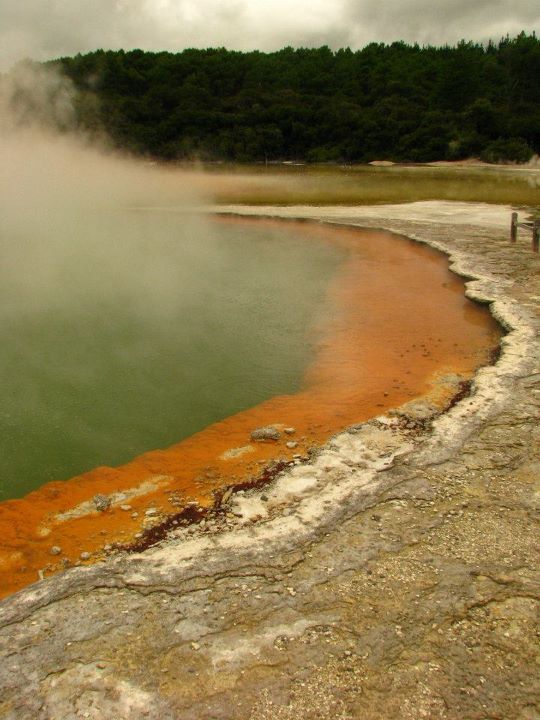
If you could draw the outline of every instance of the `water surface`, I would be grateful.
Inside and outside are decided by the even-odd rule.
[[[217,203],[224,204],[232,203],[268,205],[274,204],[355,205],[409,202],[427,200],[467,201],[534,207],[540,212],[540,167],[517,166],[407,166],[397,165],[388,167],[358,166],[300,166],[225,166],[208,167],[205,173],[194,174],[194,182],[212,193]]]
[[[0,370],[2,381],[0,452],[0,499],[18,497],[48,481],[68,478],[101,465],[118,465],[147,450],[171,445],[219,420],[280,394],[296,393],[311,355],[311,329],[323,304],[327,285],[343,258],[344,251],[316,238],[309,242],[290,226],[242,225],[160,213],[123,212],[80,218],[67,217],[65,227],[44,228],[43,237],[7,238],[3,246],[0,274]]]

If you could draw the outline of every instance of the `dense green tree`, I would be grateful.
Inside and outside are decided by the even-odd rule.
[[[462,41],[456,47],[423,47],[397,42],[390,45],[373,43],[358,51],[289,47],[274,53],[228,51],[223,48],[177,52],[100,51],[52,61],[78,88],[75,109],[78,126],[90,132],[105,131],[118,146],[138,153],[169,160],[187,158],[246,161],[301,159],[317,162],[362,162],[378,159],[422,162],[479,155],[491,161],[523,161],[540,151],[540,42],[535,35],[522,34],[486,46]],[[32,99],[21,94],[15,99],[21,112],[32,112]]]

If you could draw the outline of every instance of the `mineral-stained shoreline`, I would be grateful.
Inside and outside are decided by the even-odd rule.
[[[146,552],[121,556],[90,568],[76,568],[20,592],[0,604],[0,718],[21,719],[122,718],[198,719],[389,718],[512,718],[527,720],[539,717],[538,670],[538,530],[535,524],[540,472],[540,257],[531,253],[529,237],[521,236],[517,246],[507,241],[511,208],[455,203],[415,203],[411,205],[362,208],[260,208],[257,213],[303,217],[387,229],[429,243],[450,254],[454,270],[469,278],[467,293],[486,303],[507,329],[499,362],[478,372],[471,392],[444,415],[432,416],[430,407],[417,402],[335,437],[317,456],[277,477],[268,488],[230,498],[233,529],[209,532],[207,527],[176,533]]]

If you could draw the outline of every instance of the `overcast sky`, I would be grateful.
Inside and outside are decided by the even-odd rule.
[[[101,48],[130,48],[180,50],[189,47],[209,47],[224,46],[231,49],[251,49],[272,50],[287,46],[316,46],[327,44],[334,48],[347,46],[358,48],[372,41],[388,42],[398,39],[436,44],[453,43],[462,38],[484,41],[489,38],[497,40],[508,32],[511,36],[522,30],[540,32],[540,0],[0,0],[0,68],[5,69],[24,56],[41,60]]]

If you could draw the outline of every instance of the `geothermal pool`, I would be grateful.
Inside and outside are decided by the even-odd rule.
[[[314,326],[327,309],[324,302],[328,287],[346,252],[318,237],[309,241],[292,227],[211,221],[155,212],[110,214],[93,225],[94,237],[63,233],[44,245],[28,237],[21,249],[19,237],[3,249],[4,259],[0,273],[0,371],[3,379],[2,430],[0,437],[0,500],[21,496],[50,480],[62,480],[102,465],[118,465],[147,450],[171,445],[224,418],[277,395],[296,393],[313,352]]]
[[[478,367],[489,362],[501,332],[487,309],[466,299],[463,281],[449,271],[447,258],[429,248],[390,233],[290,221],[193,217],[169,211],[133,211],[108,215],[90,229],[75,220],[61,235],[49,233],[49,242],[13,242],[3,264],[1,316],[3,379],[1,477],[4,502],[0,503],[0,588],[4,595],[38,579],[38,571],[49,573],[78,562],[82,551],[97,559],[105,544],[133,542],[150,507],[160,515],[172,514],[191,502],[210,507],[217,490],[258,477],[270,461],[304,455],[338,431],[423,395],[443,408],[456,388],[456,378],[469,378]],[[250,431],[267,424],[295,430],[275,443],[253,443]],[[97,493],[108,495],[112,503],[106,512],[98,512],[92,500]],[[62,555],[51,557],[52,546],[62,547]]]

